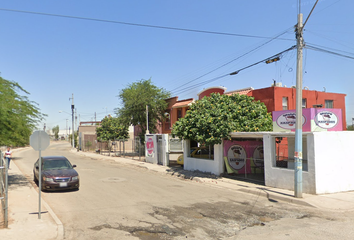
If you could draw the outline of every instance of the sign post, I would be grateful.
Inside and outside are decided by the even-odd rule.
[[[30,136],[30,144],[34,150],[39,151],[39,174],[38,178],[39,184],[39,206],[38,219],[41,219],[41,192],[42,178],[41,176],[42,166],[41,151],[46,149],[49,145],[50,141],[49,135],[44,131],[40,130],[36,131]]]

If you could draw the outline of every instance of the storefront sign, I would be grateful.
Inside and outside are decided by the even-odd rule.
[[[255,165],[255,166],[259,167],[263,167],[264,165],[264,154],[263,145],[259,145],[261,146],[256,147],[253,153],[253,161]]]
[[[338,123],[338,118],[334,112],[326,110],[317,113],[315,119],[316,124],[320,127],[326,129],[330,129],[335,127]]]
[[[245,166],[246,158],[246,154],[245,150],[242,146],[238,145],[233,145],[229,148],[227,156],[230,167],[236,170],[240,170],[241,169]]]
[[[224,160],[228,173],[236,173],[238,174],[251,173],[254,166],[260,167],[263,166],[263,141],[255,140],[240,141],[234,140],[225,140],[223,144],[224,144]]]
[[[286,129],[292,130],[290,129],[295,129],[296,119],[296,113],[294,112],[285,112],[278,117],[276,121],[277,125],[281,128]],[[302,124],[303,126],[306,122],[306,119],[303,115],[302,117]]]
[[[302,109],[302,131],[305,132],[328,131],[343,131],[342,114],[341,109],[311,108],[308,108],[306,109]],[[286,132],[295,131],[296,115],[295,110],[286,110],[282,111],[276,111],[272,112],[273,118],[273,132]]]
[[[151,138],[150,136],[147,140],[146,145],[147,153],[149,157],[153,157],[154,148],[154,144],[152,136]]]

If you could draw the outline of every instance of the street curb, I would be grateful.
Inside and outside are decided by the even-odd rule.
[[[45,207],[57,225],[57,235],[56,239],[59,240],[65,239],[64,238],[64,228],[62,223],[59,218],[58,218],[54,212],[46,202],[45,202],[42,197],[42,203]]]
[[[41,202],[47,210],[50,215],[56,224],[57,226],[57,235],[56,240],[60,240],[64,239],[64,228],[62,223],[51,208],[44,200],[41,196]],[[34,191],[35,194],[39,194],[38,193],[32,186],[32,184],[29,179],[25,177],[31,186],[31,191]],[[12,164],[15,164],[23,176],[25,176],[15,162],[16,161],[12,161]],[[30,150],[30,148],[24,148],[19,151],[23,151]]]
[[[274,190],[268,189],[270,188],[259,186],[258,186],[251,188],[252,187],[234,189],[237,191],[240,191],[246,193],[256,195],[260,195],[263,197],[267,198],[269,201],[274,202],[280,201],[298,205],[308,207],[316,208],[317,207],[313,205],[309,203],[308,203],[302,199],[298,199],[291,195]],[[223,185],[223,183],[229,184],[233,184],[234,183],[229,181],[231,180],[219,179],[210,179],[206,180],[201,177],[197,176],[193,176],[193,174],[184,173],[180,172],[166,172],[166,174],[180,179],[189,180],[201,183],[219,183],[219,187]]]
[[[285,194],[286,196],[281,196],[278,194],[284,194],[284,193],[277,192],[277,194],[274,194],[273,191],[266,188],[256,188],[259,190],[251,189],[239,189],[239,191],[256,195],[260,195],[267,198],[270,202],[275,202],[280,201],[298,205],[315,208],[316,207],[300,199],[297,199],[292,196]]]

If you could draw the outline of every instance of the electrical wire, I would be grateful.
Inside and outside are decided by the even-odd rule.
[[[259,49],[269,43],[275,40],[275,39],[279,39],[279,37],[285,34],[291,29],[294,27],[290,27],[292,28],[289,28],[277,35],[273,37],[269,40],[262,44],[239,56],[237,58],[233,59],[210,71],[180,86],[171,90],[172,92],[177,90],[182,87],[184,87],[189,84],[196,81],[197,80],[218,70],[221,68],[226,66],[237,60]]]
[[[316,33],[317,32],[307,30],[306,32],[310,33],[316,36],[318,36],[327,40],[335,43],[348,48],[354,49],[354,48],[348,45],[342,43],[336,40],[330,38],[322,34]]]
[[[66,15],[38,12],[26,11],[22,10],[8,9],[0,8],[0,11],[4,11],[21,13],[30,14],[40,15],[54,17],[67,18],[81,20],[94,21],[99,22],[110,23],[126,25],[142,27],[154,28],[170,30],[183,31],[200,33],[209,34],[223,35],[230,36],[242,37],[253,38],[269,39],[272,37],[268,37],[253,35],[242,34],[232,33],[222,32],[212,31],[202,30],[183,28],[171,27],[154,25],[135,23],[119,21],[94,18],[82,17]],[[290,39],[292,42],[292,39],[279,38],[279,40],[285,40],[289,41]]]
[[[183,93],[187,91],[192,90],[192,88],[196,88],[202,86],[206,84],[217,80],[225,77],[230,75],[231,74],[226,74],[224,75],[210,79],[193,85],[188,87],[183,88],[173,93],[176,95]]]
[[[337,52],[331,51],[321,48],[313,46],[307,44],[306,46],[305,44],[305,48],[317,51],[326,53],[342,57],[352,59],[354,59],[354,53],[353,56],[350,56],[342,54]]]
[[[276,57],[280,57],[283,53],[290,51],[296,48],[296,45],[293,46],[287,49],[272,56],[257,62],[242,68],[238,70],[231,73],[220,76],[209,80],[204,81],[188,87],[186,87],[176,92],[176,95],[191,90],[191,88],[195,88],[220,79],[231,75],[235,75],[239,73],[241,71],[254,66],[258,64],[262,63],[268,60]]]
[[[273,58],[278,57],[284,53],[294,49],[296,48],[296,45],[293,46],[279,53],[267,58],[257,62],[245,67],[231,73],[229,74],[231,75],[235,75],[239,73],[241,71],[256,65],[266,61]]]
[[[312,14],[315,15],[331,7],[341,1],[343,0],[337,0],[337,1],[329,5],[322,9],[317,10],[315,13]]]

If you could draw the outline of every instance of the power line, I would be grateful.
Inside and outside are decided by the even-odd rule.
[[[340,56],[345,58],[354,59],[354,56],[350,56],[346,55],[336,52],[331,51],[317,47],[313,46],[307,44],[306,46],[305,44],[305,48],[313,50],[322,52],[334,55]]]
[[[171,30],[182,31],[192,32],[208,34],[224,35],[229,36],[243,37],[252,38],[271,39],[271,37],[267,37],[254,35],[231,33],[212,31],[202,30],[183,28],[171,27],[154,25],[135,23],[119,21],[94,18],[82,17],[66,15],[55,14],[38,12],[26,11],[22,10],[8,9],[0,8],[0,11],[4,11],[21,13],[39,15],[54,17],[67,18],[81,20],[94,21],[99,22],[110,23],[126,25],[142,27],[156,28],[161,29]],[[281,40],[293,41],[292,39],[280,38],[278,39]]]
[[[224,75],[201,82],[188,87],[186,87],[175,92],[174,94],[180,94],[187,91],[191,90],[192,88],[196,88],[202,86],[206,84],[217,80],[225,77],[230,75],[231,74],[226,74]]]
[[[279,58],[278,60],[280,59],[281,55],[286,52],[290,51],[296,48],[296,45],[293,46],[287,49],[272,56],[257,62],[242,68],[236,71],[208,80],[198,83],[189,87],[186,87],[176,92],[175,94],[178,94],[191,90],[191,88],[193,88],[205,85],[206,84],[217,80],[231,75],[235,75],[239,73],[241,71],[256,65],[267,61],[268,60],[276,58]]]
[[[229,74],[231,75],[235,75],[239,73],[241,71],[256,65],[258,64],[266,61],[273,58],[279,57],[284,53],[288,51],[292,50],[296,48],[295,44],[294,46],[291,47],[285,50],[270,57],[255,63],[248,66],[240,69]]]
[[[189,82],[171,90],[172,91],[174,91],[180,88],[186,86],[184,85],[189,84],[213,72],[214,72],[219,69],[249,54],[259,49],[272,41],[276,39],[280,39],[278,38],[283,35],[289,31],[289,30],[293,27],[289,28],[277,35],[266,42],[260,45],[245,53],[236,58],[231,60],[224,64],[202,75],[190,81]]]
[[[306,45],[315,46],[319,48],[322,48],[327,49],[333,51],[340,52],[351,55],[354,55],[354,53],[350,52],[337,49],[331,48],[324,46],[320,45],[307,42]]]
[[[346,44],[344,44],[336,40],[330,38],[322,34],[316,33],[315,31],[311,31],[307,30],[308,33],[313,33],[311,34],[316,35],[330,41],[343,46],[349,48],[354,49],[353,47]]]

